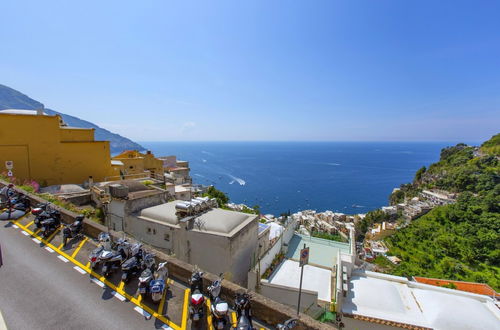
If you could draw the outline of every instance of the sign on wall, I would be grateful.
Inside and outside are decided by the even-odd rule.
[[[307,264],[308,264],[309,254],[309,247],[301,249],[300,254],[300,265],[301,267]]]

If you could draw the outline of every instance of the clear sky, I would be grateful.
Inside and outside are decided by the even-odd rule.
[[[39,1],[5,0],[0,3],[0,82],[22,92],[43,103],[46,107],[82,118],[139,141],[190,140],[412,140],[481,141],[500,131],[500,1],[411,1],[407,0],[327,1],[133,1]]]

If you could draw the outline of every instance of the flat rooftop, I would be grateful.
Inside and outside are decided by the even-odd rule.
[[[318,293],[318,299],[328,302],[331,302],[331,271],[329,270],[309,265],[304,265],[303,284],[303,289],[316,292]],[[301,270],[298,262],[291,260],[285,260],[274,272],[269,281],[269,283],[298,289],[300,284],[300,276]]]
[[[298,234],[294,234],[289,243],[288,250],[286,257],[289,259],[300,260],[300,251],[303,247],[304,243],[310,248],[309,255],[309,263],[329,268],[332,268],[337,262],[338,250],[342,253],[350,253],[350,245],[346,243],[322,239]]]
[[[232,236],[249,223],[257,219],[256,215],[220,209],[218,208],[212,208],[195,216],[195,221],[198,225],[194,225],[193,231],[205,232],[218,235],[228,236]],[[179,219],[176,214],[175,204],[185,202],[179,200],[143,209],[140,213],[139,219],[150,220],[166,223],[165,224],[177,227],[179,226]]]
[[[500,324],[500,311],[491,298],[475,294],[413,282],[401,277],[367,271],[363,272],[359,271],[352,274],[349,285],[349,290],[342,306],[342,313],[371,319],[386,320],[414,326],[436,329],[498,329]]]

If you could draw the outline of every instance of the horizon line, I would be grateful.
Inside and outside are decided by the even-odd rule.
[[[330,143],[334,142],[335,143],[339,142],[348,143],[399,143],[403,142],[408,143],[474,143],[481,143],[485,141],[477,140],[464,141],[456,140],[134,140],[134,142],[141,143],[159,143],[157,142],[166,143],[201,143],[199,142],[208,143],[218,143],[222,142],[241,143],[255,143],[259,142],[268,143]]]

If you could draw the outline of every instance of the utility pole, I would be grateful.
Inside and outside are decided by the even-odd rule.
[[[309,248],[305,246],[307,245],[304,242],[304,247],[305,248],[301,249],[300,256],[300,262],[301,272],[299,288],[298,302],[297,311],[297,315],[301,314],[300,313],[301,296],[302,286],[303,276],[304,266],[309,263],[308,262],[309,254]]]

